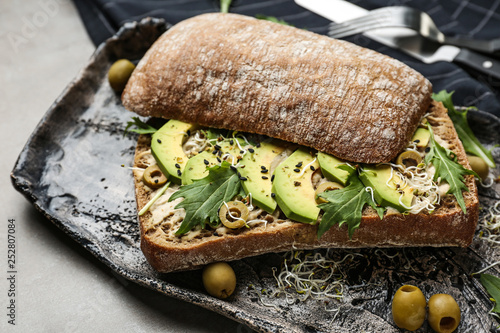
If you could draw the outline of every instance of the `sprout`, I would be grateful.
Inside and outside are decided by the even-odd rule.
[[[495,203],[495,204],[488,208],[486,215],[480,220],[478,224],[480,228],[481,232],[479,237],[494,245],[500,244],[500,200]]]

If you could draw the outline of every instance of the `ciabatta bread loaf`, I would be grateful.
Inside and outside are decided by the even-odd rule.
[[[146,213],[140,217],[141,247],[149,263],[159,272],[167,272],[193,269],[212,262],[221,261],[228,261],[261,254],[296,249],[309,249],[331,247],[353,248],[366,247],[459,246],[465,247],[471,243],[476,226],[479,208],[476,185],[473,176],[466,176],[465,182],[469,192],[463,192],[466,208],[466,214],[462,211],[453,195],[449,194],[442,197],[439,207],[431,213],[403,214],[389,209],[381,220],[375,210],[367,205],[364,209],[361,223],[350,240],[346,225],[332,227],[322,237],[318,238],[318,225],[295,222],[285,218],[277,210],[273,215],[257,209],[254,212],[256,219],[266,221],[251,227],[234,230],[221,226],[214,229],[197,227],[182,236],[174,235],[184,217],[184,209],[174,209],[182,198],[168,203],[169,197],[180,188],[176,185],[171,186],[164,195],[160,197]],[[427,118],[436,137],[442,145],[453,151],[462,165],[470,169],[464,150],[446,110],[441,103],[433,102],[428,110]],[[142,135],[138,141],[134,174],[138,210],[141,210],[157,192],[144,184],[142,179],[144,167],[157,162],[150,154],[150,136]]]
[[[395,157],[406,145],[431,101],[431,84],[420,74],[397,60],[347,42],[333,39],[304,30],[234,14],[210,13],[191,18],[177,24],[158,39],[137,66],[122,95],[123,104],[126,108],[144,116],[171,118],[207,126],[261,134],[314,148],[352,162],[373,163],[387,162]]]

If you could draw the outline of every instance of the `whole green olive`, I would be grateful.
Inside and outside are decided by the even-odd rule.
[[[143,174],[143,182],[148,186],[152,188],[158,188],[164,185],[167,181],[167,177],[163,174],[161,170],[157,164],[155,164],[146,168],[146,169]]]
[[[489,167],[483,159],[479,157],[470,155],[467,155],[467,158],[472,169],[474,171],[480,176],[481,180],[483,180],[487,178],[489,173]]]
[[[249,214],[249,210],[247,206],[243,202],[239,201],[230,201],[222,205],[219,211],[219,217],[221,220],[222,224],[228,228],[232,229],[236,229],[240,228],[244,226],[248,218]]]
[[[425,319],[426,313],[426,299],[422,292],[418,287],[410,285],[404,285],[397,290],[392,302],[392,313],[395,324],[399,327],[410,331],[414,331],[421,327]]]
[[[215,297],[223,299],[229,297],[234,291],[236,287],[236,276],[233,270],[229,264],[222,262],[208,264],[204,269],[202,273],[202,278],[203,284],[207,292],[211,295]]]
[[[132,73],[135,68],[135,65],[127,59],[120,59],[113,63],[109,70],[108,75],[108,79],[109,83],[113,90],[117,92],[121,92],[125,88],[126,84]]]
[[[439,333],[452,333],[458,326],[461,319],[460,307],[452,296],[447,294],[436,294],[431,296],[428,303],[428,321],[433,330]]]

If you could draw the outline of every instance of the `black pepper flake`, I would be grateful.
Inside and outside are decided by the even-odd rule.
[[[299,173],[301,170],[297,168],[295,168],[294,171],[295,172]]]
[[[261,169],[264,170],[267,168],[265,166],[261,166]]]
[[[301,185],[301,182],[297,181],[294,181],[294,186],[298,187],[299,186]]]
[[[217,154],[218,151],[217,150],[213,150],[212,153],[213,155]]]
[[[154,182],[156,184],[160,181],[157,179],[155,179]]]
[[[216,144],[214,147],[216,150],[220,150],[221,148],[222,147]]]
[[[180,169],[181,167],[177,162],[175,165],[176,168]]]
[[[261,173],[266,173],[269,171],[267,169],[263,169],[262,171],[261,169]]]
[[[416,143],[420,143],[420,141],[421,140],[417,139],[413,141]]]
[[[276,196],[275,193],[271,193],[271,197],[274,198]]]
[[[222,162],[220,158],[218,157],[217,156],[217,160],[220,164]]]
[[[246,181],[248,179],[245,177],[241,176],[238,178],[242,181]]]
[[[231,165],[230,168],[231,170],[236,171],[236,167],[233,165]]]
[[[222,151],[220,150],[219,149],[217,154],[220,158],[222,155]]]
[[[254,153],[254,149],[250,148],[247,150],[251,153]]]
[[[244,154],[246,152],[244,150],[240,150],[240,154]]]
[[[237,172],[238,177],[241,177],[241,173],[239,172]]]
[[[163,142],[159,139],[157,139],[157,142],[160,144]]]
[[[234,140],[231,139],[229,142],[231,146],[232,145],[234,144]]]
[[[316,170],[314,166],[312,165],[311,164],[310,168],[313,172],[314,171]]]
[[[262,176],[262,179],[267,180],[269,178],[266,176]]]
[[[187,130],[187,135],[190,136],[191,135],[191,131],[189,130]]]
[[[295,166],[298,168],[302,167],[303,163],[302,161],[300,162]]]
[[[177,170],[178,177],[179,176],[183,175],[181,174],[183,173],[179,170]]]
[[[205,159],[204,158],[204,163],[205,165],[209,165],[209,161]]]
[[[272,175],[271,180],[272,182],[274,179],[275,175]]]
[[[261,143],[260,142],[256,144],[256,147],[259,148],[261,147]]]
[[[426,153],[430,152],[431,148],[430,147],[426,147],[425,150]]]

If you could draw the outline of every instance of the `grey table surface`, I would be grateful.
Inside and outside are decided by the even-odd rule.
[[[52,103],[83,67],[95,49],[84,29],[73,3],[69,0],[1,0],[0,5],[0,101],[2,156],[0,160],[1,173],[0,229],[0,332],[107,332],[111,331],[128,332],[251,332],[247,327],[222,316],[196,306],[164,296],[118,277],[38,213],[22,195],[14,190],[9,175],[19,154],[28,138]],[[7,253],[8,249],[8,220],[14,220],[16,243],[15,326],[8,323],[9,290]]]

